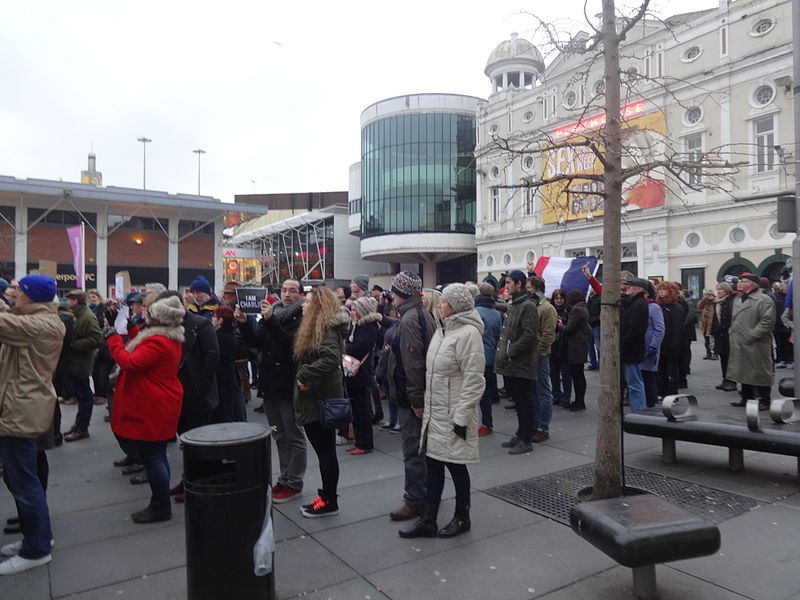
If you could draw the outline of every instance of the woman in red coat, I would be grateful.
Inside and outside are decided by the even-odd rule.
[[[130,441],[136,448],[148,474],[152,495],[149,507],[132,514],[132,520],[137,523],[147,523],[170,520],[171,516],[169,489],[170,471],[166,451],[168,441],[174,438],[181,410],[183,390],[177,375],[181,357],[184,334],[182,323],[185,310],[180,300],[173,296],[158,299],[145,309],[145,328],[125,344],[112,328],[106,328],[106,341],[112,357],[121,369],[114,396],[111,424],[114,434]]]

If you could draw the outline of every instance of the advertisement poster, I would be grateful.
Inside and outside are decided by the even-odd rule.
[[[545,185],[541,187],[542,210],[542,222],[547,224],[587,218],[591,212],[592,217],[602,216],[604,212],[603,182],[581,179],[580,174],[603,174],[602,166],[592,149],[584,145],[557,147],[543,153],[543,179],[551,179],[563,175],[570,175],[574,178]],[[622,127],[623,139],[623,169],[663,157],[665,152],[664,138],[666,130],[665,117],[662,111],[646,113],[647,101],[640,101],[621,108],[624,119]],[[627,180],[623,184],[623,206],[630,210],[664,206],[665,182],[663,175],[654,172],[647,172]],[[605,114],[599,114],[557,129],[552,134],[556,145],[594,141],[601,152],[603,148],[600,130],[605,124]]]

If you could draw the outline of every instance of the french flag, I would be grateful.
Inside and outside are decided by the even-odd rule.
[[[540,257],[537,261],[534,268],[535,273],[545,280],[546,288],[545,293],[547,297],[551,296],[553,291],[560,288],[566,292],[572,289],[577,289],[586,294],[589,288],[589,282],[581,270],[584,265],[588,266],[590,273],[595,276],[598,266],[598,259],[594,256],[587,257],[568,258],[554,257]]]

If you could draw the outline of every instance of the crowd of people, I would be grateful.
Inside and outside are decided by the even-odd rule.
[[[114,462],[136,484],[150,484],[149,505],[130,516],[142,525],[171,519],[173,502],[183,502],[183,482],[172,486],[167,447],[179,434],[199,426],[247,419],[246,404],[257,396],[277,447],[279,471],[271,492],[276,505],[292,501],[303,494],[309,443],[317,457],[322,485],[313,501],[300,507],[303,517],[318,518],[339,513],[339,443],[353,456],[368,456],[375,448],[375,431],[401,435],[404,475],[403,502],[388,515],[392,521],[415,521],[399,530],[400,537],[451,537],[470,530],[470,465],[479,460],[479,439],[493,434],[493,408],[506,395],[517,419],[515,434],[501,445],[512,455],[524,455],[549,438],[554,404],[573,412],[586,411],[587,372],[599,368],[603,285],[586,269],[587,289],[547,290],[544,279],[532,271],[513,270],[501,277],[424,289],[419,274],[406,270],[392,277],[390,289],[370,285],[367,275],[356,275],[348,286],[307,288],[291,277],[261,303],[259,316],[245,313],[237,303],[237,283],[227,283],[218,297],[202,275],[193,280],[188,296],[151,283],[147,293],[130,292],[122,301],[104,299],[98,290],[72,290],[58,301],[55,282],[45,275],[30,275],[12,284],[0,279],[0,459],[19,514],[8,521],[6,532],[21,532],[24,538],[1,548],[0,576],[15,573],[50,562],[53,541],[46,498],[48,471],[45,449],[87,439],[94,406],[103,406],[124,457]],[[762,409],[768,407],[774,368],[792,367],[791,302],[782,283],[771,284],[750,273],[720,282],[694,305],[689,291],[669,281],[652,281],[621,273],[620,346],[623,404],[640,411],[687,387],[698,314],[707,359],[720,361],[722,380],[718,388],[741,393],[735,407],[757,399]],[[353,423],[338,429],[322,425],[320,401],[349,398]],[[440,529],[437,520],[447,470],[455,487],[456,505],[452,519]],[[75,422],[62,433],[60,404],[78,404]]]

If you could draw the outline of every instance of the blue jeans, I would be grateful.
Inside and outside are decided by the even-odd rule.
[[[424,453],[420,452],[419,448],[421,433],[422,419],[416,417],[409,408],[399,406],[399,421],[401,428],[402,449],[404,458],[405,486],[404,497],[406,506],[418,508],[424,506],[427,499],[427,467]]]
[[[75,423],[75,428],[81,430],[88,430],[93,410],[94,402],[94,397],[90,386],[90,382],[89,378],[70,377],[70,381],[74,389],[78,403],[78,411]]]
[[[150,441],[131,440],[137,451],[140,459],[145,468],[148,475],[151,492],[150,509],[161,512],[171,512],[170,485],[170,469],[166,451],[167,441],[154,442]]]
[[[537,379],[535,383],[534,404],[536,427],[538,431],[548,432],[552,416],[553,399],[550,376],[550,363],[547,357],[539,357]]]
[[[622,365],[624,378],[628,388],[629,396],[629,406],[631,411],[638,411],[645,410],[646,406],[646,399],[643,379],[638,364],[623,363]]]
[[[601,342],[600,333],[600,326],[592,327],[592,339],[589,343],[589,351],[590,365],[595,368],[599,367],[600,347]]]
[[[16,503],[23,540],[19,554],[24,558],[33,559],[42,557],[50,554],[51,548],[52,533],[46,496],[37,474],[37,452],[35,439],[31,439],[0,436],[0,455],[4,468],[4,480]]]

